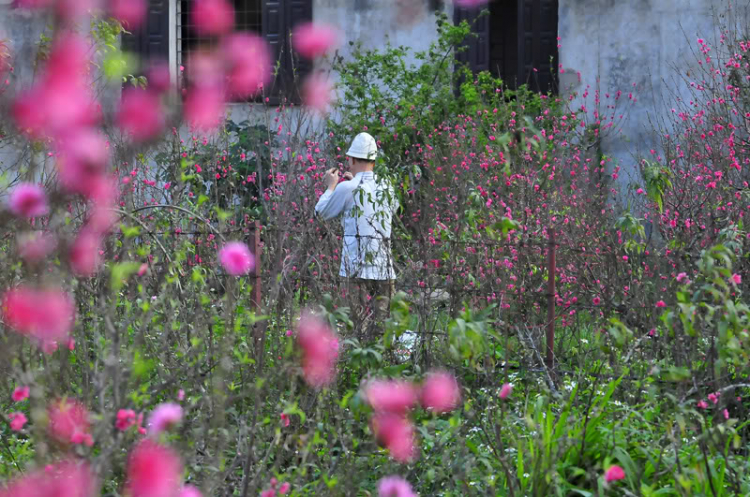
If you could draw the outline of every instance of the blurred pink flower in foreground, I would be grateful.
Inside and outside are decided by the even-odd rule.
[[[208,85],[204,86],[197,86],[188,90],[183,106],[184,117],[192,128],[203,131],[209,131],[219,126],[226,108],[224,99],[225,95],[222,87],[217,85]]]
[[[417,457],[417,451],[414,426],[407,418],[401,415],[390,413],[376,413],[372,419],[372,428],[376,438],[382,445],[388,449],[394,460],[404,463],[414,461]]]
[[[410,484],[402,478],[398,476],[389,476],[380,480],[378,484],[378,497],[417,497],[417,494],[413,490]]]
[[[139,27],[145,18],[147,11],[147,7],[146,0],[108,0],[108,9],[111,16],[121,22],[125,28],[130,31]]]
[[[240,98],[245,98],[253,96],[260,92],[264,86],[269,83],[272,72],[272,63],[270,51],[266,42],[260,37],[251,33],[235,33],[226,37],[222,45],[222,54],[227,64],[228,90],[231,95]]]
[[[89,432],[90,428],[89,414],[85,406],[81,403],[72,399],[61,399],[52,402],[48,408],[48,414],[49,420],[48,431],[52,437],[64,443],[83,444],[89,446],[93,446],[93,440]]]
[[[32,218],[47,215],[49,212],[49,207],[47,201],[47,197],[44,188],[36,184],[28,183],[21,183],[14,188],[9,197],[9,206],[12,213],[19,217]]]
[[[121,431],[125,431],[136,423],[136,414],[134,410],[130,409],[120,409],[117,414],[115,424],[116,428]]]
[[[338,43],[338,33],[336,29],[331,26],[323,24],[306,23],[296,27],[293,32],[292,39],[294,47],[302,56],[311,59],[324,55]]]
[[[477,7],[487,4],[490,0],[455,0],[455,4],[460,7],[468,8]]]
[[[226,34],[234,28],[234,9],[231,3],[226,0],[195,0],[193,3],[192,18],[192,25],[198,35],[219,35]]]
[[[149,433],[152,435],[157,435],[173,426],[181,421],[183,411],[181,406],[175,403],[164,403],[159,405],[154,409],[149,418],[148,427]]]
[[[96,193],[100,185],[109,157],[108,145],[104,136],[94,130],[78,130],[68,134],[57,143],[58,160],[57,164],[59,171],[60,180],[65,189],[72,193],[78,193],[89,197]]]
[[[452,374],[445,372],[433,372],[428,375],[423,385],[421,393],[421,402],[424,407],[439,413],[449,412],[454,409],[459,405],[461,397],[459,386],[455,378]]]
[[[372,380],[364,387],[364,394],[368,402],[375,411],[384,412],[390,412],[398,414],[404,414],[417,403],[417,392],[415,387],[409,382],[401,380]]]
[[[734,273],[731,278],[734,284],[741,284],[742,279],[740,274]]]
[[[8,415],[9,424],[12,431],[21,431],[24,426],[28,420],[24,414],[20,412],[13,412]]]
[[[241,242],[229,242],[223,246],[218,255],[220,263],[229,274],[234,276],[245,275],[249,273],[255,266],[255,259],[253,255],[245,244]]]
[[[159,95],[151,91],[136,88],[132,88],[123,92],[120,109],[116,117],[117,125],[136,142],[144,142],[157,137],[162,131],[165,125],[164,112]]]
[[[6,292],[3,297],[3,313],[6,324],[19,333],[36,339],[40,342],[49,341],[66,340],[73,326],[75,313],[74,303],[68,294],[61,290],[53,289],[38,290],[25,286],[20,286]]]
[[[69,259],[70,267],[74,274],[83,277],[90,277],[96,274],[100,268],[102,263],[102,257],[100,253],[102,249],[103,237],[92,230],[83,228],[70,248]]]
[[[300,320],[298,327],[298,342],[302,350],[302,366],[304,378],[309,385],[317,388],[329,385],[335,379],[335,369],[339,346],[338,338],[326,323],[312,313],[306,313]]]
[[[186,485],[180,490],[179,497],[202,497],[201,492],[195,487],[191,485]]]
[[[20,402],[27,399],[29,396],[30,390],[30,386],[20,386],[15,388],[11,396],[12,400],[15,402]]]
[[[55,137],[79,128],[96,124],[101,116],[101,109],[95,102],[88,85],[88,71],[90,59],[91,44],[80,35],[67,31],[58,35],[53,42],[47,61],[36,84],[18,95],[13,104],[12,114],[18,127],[34,138]]]
[[[178,455],[171,449],[157,443],[150,439],[144,439],[133,449],[128,460],[126,490],[133,497],[168,497],[178,495],[182,487],[182,464]]]
[[[306,78],[303,84],[302,91],[302,98],[305,105],[321,113],[327,112],[332,101],[333,97],[333,86],[326,76],[321,74],[313,74]]]
[[[31,263],[38,262],[46,258],[55,248],[57,244],[55,237],[50,234],[36,231],[23,233],[19,235],[17,240],[19,256],[27,262]]]
[[[624,479],[625,477],[625,472],[620,466],[614,465],[609,467],[605,474],[605,479],[607,483]]]
[[[0,497],[94,497],[97,485],[93,475],[88,465],[69,460],[57,463],[29,473],[11,482],[4,489],[0,489]]]
[[[509,383],[505,383],[501,388],[500,393],[499,395],[500,399],[505,400],[512,394],[513,389],[513,385]]]

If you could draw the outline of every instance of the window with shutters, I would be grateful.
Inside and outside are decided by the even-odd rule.
[[[300,58],[291,50],[290,35],[293,28],[298,24],[312,20],[312,0],[233,0],[235,11],[235,29],[241,31],[251,31],[262,35],[270,45],[275,62],[279,63],[278,71],[263,96],[269,98],[270,103],[275,104],[285,99],[295,102],[300,101],[298,81],[313,68],[309,62]],[[149,14],[147,20],[139,31],[127,36],[123,39],[124,48],[136,52],[145,59],[160,58],[167,61],[171,48],[176,49],[172,62],[178,67],[183,67],[189,72],[188,62],[190,52],[198,48],[215,46],[217,39],[198,36],[192,26],[191,11],[192,0],[149,0]],[[169,15],[170,3],[173,10],[175,26],[170,26]],[[170,28],[174,29],[173,42],[177,47],[170,47]]]
[[[501,78],[510,88],[515,88],[522,84],[526,84],[535,91],[548,92],[556,92],[557,85],[558,52],[557,48],[558,0],[494,0],[489,2],[485,8],[489,12],[480,15],[480,9],[458,8],[454,9],[454,19],[457,24],[466,19],[475,35],[465,42],[466,50],[458,55],[458,60],[465,63],[475,72],[486,70]]]

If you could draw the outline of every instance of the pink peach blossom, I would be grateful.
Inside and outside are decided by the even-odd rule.
[[[75,313],[74,303],[70,296],[61,290],[52,289],[40,290],[25,286],[20,286],[6,292],[3,297],[3,314],[7,325],[16,332],[37,339],[40,343],[45,341],[66,340],[73,326]]]
[[[0,490],[0,497],[94,497],[96,490],[96,481],[92,472],[87,464],[70,460],[56,463],[26,474],[10,482],[7,486]]]
[[[417,497],[417,494],[413,490],[410,484],[402,478],[398,476],[389,476],[380,480],[378,484],[378,497]]]
[[[310,108],[320,113],[324,113],[328,111],[333,97],[333,86],[326,76],[319,74],[314,74],[307,77],[303,83],[302,90],[302,99],[304,104]]]
[[[49,214],[49,207],[47,201],[47,197],[44,188],[36,184],[28,183],[21,183],[14,188],[9,197],[9,205],[11,212],[17,216],[27,218],[33,218]]]
[[[15,402],[20,402],[27,399],[29,396],[30,390],[30,386],[20,386],[15,388],[11,396],[12,400]]]
[[[19,235],[17,240],[19,256],[29,263],[35,263],[45,259],[57,246],[57,242],[54,236],[48,233],[40,232],[27,232]]]
[[[404,414],[416,404],[417,400],[417,392],[415,387],[409,382],[401,380],[372,380],[364,387],[364,395],[367,401],[375,411],[389,412],[401,414]]]
[[[601,301],[600,297],[594,297],[593,300],[593,304],[595,305],[599,305]]]
[[[662,308],[666,307],[666,303],[663,301],[661,300],[657,302],[656,305],[657,308]]]
[[[21,431],[28,420],[24,414],[20,412],[11,412],[8,416],[10,427],[12,431]]]
[[[194,87],[188,90],[183,109],[186,120],[192,128],[203,131],[209,131],[218,127],[221,123],[225,110],[224,91],[219,85],[208,85],[204,86]]]
[[[475,8],[487,4],[490,0],[455,0],[456,5],[460,7],[469,8]]]
[[[219,251],[218,255],[220,263],[229,274],[234,276],[245,275],[249,273],[255,266],[255,259],[253,255],[245,244],[241,242],[229,242]]]
[[[116,117],[116,122],[119,128],[136,142],[144,142],[156,138],[162,131],[165,125],[164,112],[159,95],[151,91],[136,88],[132,88],[123,92],[120,109]]]
[[[452,374],[445,372],[433,372],[428,375],[423,385],[420,397],[421,402],[424,407],[439,413],[449,412],[457,407],[461,399],[460,388],[455,378]]]
[[[310,23],[306,23],[296,27],[293,32],[292,39],[294,48],[304,57],[311,59],[324,55],[338,43],[338,33],[336,29],[330,25]]]
[[[234,9],[231,3],[226,0],[195,0],[193,3],[192,16],[192,25],[198,35],[220,35],[225,34],[232,30],[234,26]]]
[[[288,482],[283,482],[279,488],[278,492],[280,495],[284,495],[288,493],[289,492],[291,488],[291,484]]]
[[[335,379],[335,369],[339,346],[338,338],[328,325],[318,317],[310,313],[306,313],[299,321],[297,337],[302,353],[302,365],[303,375],[307,383],[312,386],[318,388],[329,385]]]
[[[115,426],[119,431],[124,431],[136,424],[136,414],[134,410],[130,409],[121,409],[117,412]]]
[[[191,485],[184,485],[180,491],[179,497],[202,497],[202,495],[198,488]]]
[[[740,274],[734,273],[731,278],[733,283],[738,285],[741,284],[742,279]]]
[[[378,442],[388,449],[394,460],[403,463],[412,462],[418,457],[418,450],[416,446],[415,431],[413,424],[404,416],[397,414],[382,412],[374,415],[371,420],[373,431]]]
[[[697,402],[697,407],[700,409],[704,409],[708,408],[708,404],[703,400],[701,400]]]
[[[265,40],[255,34],[247,33],[235,33],[225,38],[222,45],[222,54],[227,63],[228,91],[232,96],[240,98],[247,98],[258,94],[269,81],[272,75],[272,66],[271,53]]]
[[[280,417],[283,426],[287,428],[290,424],[290,420],[287,414],[281,412]]]
[[[513,389],[513,385],[509,383],[505,383],[501,388],[499,395],[500,399],[505,400],[512,394]]]
[[[87,196],[93,195],[101,185],[102,178],[109,156],[107,141],[101,134],[90,130],[78,130],[68,134],[58,142],[58,165],[60,180],[65,189],[72,193],[77,193]]]
[[[146,0],[108,0],[108,9],[111,16],[121,22],[126,29],[131,31],[140,27],[147,13],[147,5]]]
[[[84,228],[78,235],[71,247],[69,255],[69,261],[71,269],[76,276],[86,277],[90,277],[96,274],[100,268],[102,263],[102,257],[100,253],[102,249],[103,237],[92,230]]]
[[[182,464],[178,455],[171,449],[157,443],[151,439],[147,438],[138,443],[130,455],[127,468],[126,491],[133,497],[162,497],[177,496],[182,488]]]
[[[81,403],[72,399],[61,399],[52,402],[48,408],[48,417],[49,419],[48,430],[51,436],[63,443],[84,444],[88,446],[93,446],[93,440],[89,432],[90,428],[89,414],[85,406]]]
[[[605,481],[608,483],[615,481],[621,480],[625,478],[625,472],[620,466],[614,465],[608,468],[605,474]]]
[[[149,419],[148,425],[149,433],[152,435],[157,435],[173,426],[181,421],[183,411],[180,405],[173,403],[164,403],[157,406],[152,413]]]

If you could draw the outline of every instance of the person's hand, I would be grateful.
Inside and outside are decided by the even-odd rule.
[[[352,173],[350,172],[345,172],[343,176],[344,180],[352,180],[354,177]]]
[[[339,181],[339,176],[337,168],[330,168],[326,173],[324,179],[328,189],[334,190]]]

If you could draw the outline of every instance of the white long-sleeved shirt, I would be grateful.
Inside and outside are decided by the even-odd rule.
[[[376,280],[384,280],[395,279],[390,244],[392,216],[398,206],[393,188],[378,180],[372,172],[360,172],[351,180],[339,183],[333,191],[327,190],[319,199],[315,209],[317,214],[324,219],[328,220],[343,214],[342,222],[344,233],[340,272],[340,276]]]

